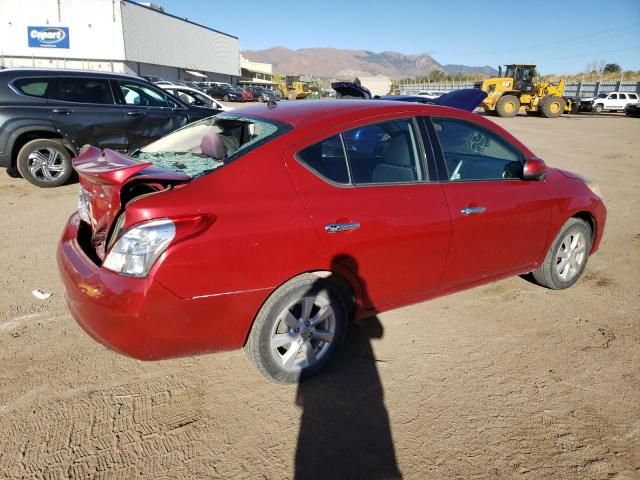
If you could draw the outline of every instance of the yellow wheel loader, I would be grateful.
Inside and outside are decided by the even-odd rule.
[[[311,93],[308,83],[300,80],[300,76],[286,76],[278,82],[277,87],[284,99],[293,100],[307,98]]]
[[[490,78],[475,84],[475,88],[480,88],[488,94],[481,105],[487,113],[495,113],[501,117],[513,117],[520,112],[526,112],[530,114],[539,114],[547,118],[555,118],[566,112],[571,113],[576,111],[576,102],[572,99],[567,99],[563,97],[565,83],[563,79],[555,85],[544,81],[534,81],[536,65],[523,64],[506,65],[506,71],[504,77],[500,66],[498,78]]]

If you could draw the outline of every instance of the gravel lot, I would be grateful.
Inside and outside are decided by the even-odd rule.
[[[37,479],[318,478],[458,478],[639,479],[640,470],[640,120],[617,115],[585,115],[552,120],[522,116],[512,119],[496,119],[550,164],[575,171],[599,181],[610,213],[604,240],[579,283],[569,290],[558,292],[543,289],[518,277],[380,315],[361,325],[353,325],[339,357],[322,377],[294,387],[271,384],[250,367],[241,351],[151,363],[140,362],[110,352],[85,335],[66,312],[63,289],[56,270],[54,252],[63,223],[76,206],[77,184],[47,191],[0,173],[0,477]],[[30,292],[37,287],[53,293],[52,298],[37,301]]]

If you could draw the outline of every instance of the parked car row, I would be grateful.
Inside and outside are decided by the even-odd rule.
[[[201,90],[185,86],[161,85],[162,88],[181,99],[186,104],[213,108],[225,111],[231,110],[231,107],[225,106],[209,95]]]
[[[0,73],[0,166],[15,170],[28,181],[40,187],[54,187],[64,184],[73,173],[71,158],[77,154],[83,145],[88,144],[121,152],[132,152],[188,123],[212,116],[222,111],[218,104],[196,101],[186,102],[158,86],[138,77],[93,71],[37,69],[4,69]]]
[[[156,80],[154,83],[162,88],[168,89],[174,89],[187,87],[193,89],[198,90],[213,98],[229,102],[246,102],[255,101],[264,102],[272,100],[277,101],[282,99],[281,94],[276,90],[270,89],[264,86],[256,85],[250,85],[243,87],[224,82],[201,82]]]

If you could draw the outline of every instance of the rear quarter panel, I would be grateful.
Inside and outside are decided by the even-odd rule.
[[[318,243],[312,224],[298,197],[284,166],[280,148],[268,144],[234,161],[228,165],[181,188],[138,200],[127,209],[127,224],[150,218],[206,213],[215,217],[214,222],[203,234],[172,246],[167,250],[155,277],[179,297],[186,298],[262,289],[270,291],[289,277],[292,265],[298,265],[299,274],[305,270],[316,253]]]

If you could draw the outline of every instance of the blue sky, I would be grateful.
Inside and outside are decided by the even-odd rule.
[[[406,0],[337,1],[333,0],[286,2],[253,1],[167,0],[153,0],[167,12],[239,37],[242,50],[264,49],[279,45],[293,49],[317,47],[364,49],[377,52],[391,50],[407,54],[430,52],[436,61],[444,64],[491,65],[510,63],[536,63],[541,73],[579,73],[589,62],[604,60],[608,63],[618,63],[626,70],[640,70],[640,0],[579,1],[575,0],[548,2],[511,2],[499,0],[424,1]],[[286,5],[296,13],[285,12]]]

